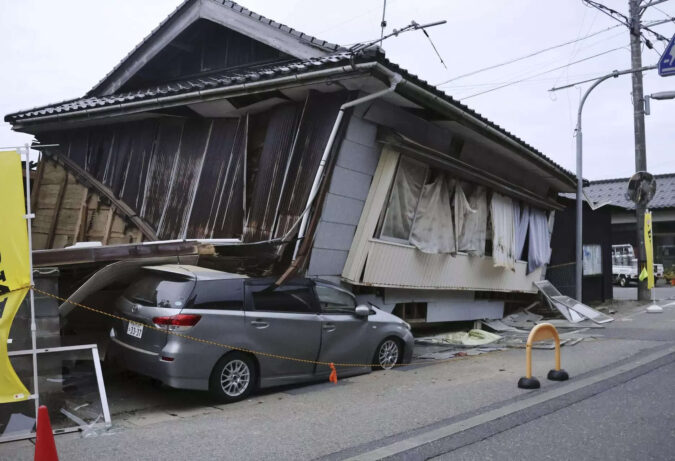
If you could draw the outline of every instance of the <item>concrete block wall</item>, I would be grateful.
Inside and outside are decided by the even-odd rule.
[[[357,111],[351,118],[342,142],[328,192],[326,196],[311,255],[307,275],[338,282],[340,278],[370,187],[380,154],[380,146],[376,143],[377,125],[363,119]]]

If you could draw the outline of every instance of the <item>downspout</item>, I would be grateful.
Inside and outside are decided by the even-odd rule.
[[[315,175],[299,229],[297,242],[293,254],[293,263],[295,263],[300,244],[305,235],[309,219],[309,210],[318,192],[322,177],[329,154],[333,146],[339,127],[344,116],[345,110],[355,106],[381,97],[395,91],[396,87],[403,79],[399,74],[389,71],[387,71],[390,80],[390,84],[389,88],[368,95],[345,103],[340,108],[321,158],[319,166]],[[291,267],[294,267],[292,263]]]

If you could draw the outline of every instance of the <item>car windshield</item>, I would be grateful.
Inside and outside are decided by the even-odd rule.
[[[163,307],[170,308],[182,308],[185,304],[193,288],[195,282],[193,280],[174,276],[170,274],[147,273],[127,288],[124,293],[124,296],[131,301],[142,305]]]

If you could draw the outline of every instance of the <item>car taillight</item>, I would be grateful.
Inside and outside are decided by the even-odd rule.
[[[167,316],[153,317],[153,323],[159,326],[166,326],[170,328],[168,329],[173,329],[177,327],[191,327],[197,324],[201,317],[200,315],[190,314],[179,314],[172,316]]]

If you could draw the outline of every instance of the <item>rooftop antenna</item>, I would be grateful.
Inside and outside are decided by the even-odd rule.
[[[382,18],[380,25],[381,27],[381,35],[380,40],[383,40],[384,35],[384,31],[387,25],[386,18],[385,20],[386,10],[387,0],[384,0]]]
[[[408,25],[400,29],[395,29],[390,33],[384,36],[384,31],[382,31],[382,35],[380,39],[362,43],[358,43],[349,48],[349,51],[353,54],[357,54],[379,44],[388,38],[393,36],[397,36],[402,33],[414,30],[423,30],[434,26],[446,24],[446,20],[438,21],[421,25],[414,21],[413,21]]]

